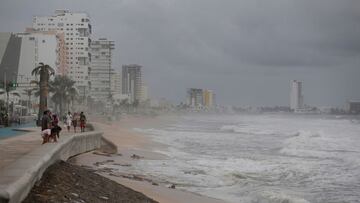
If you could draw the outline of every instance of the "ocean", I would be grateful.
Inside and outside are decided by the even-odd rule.
[[[138,128],[133,129],[146,134],[156,141],[164,144],[168,147],[156,152],[166,154],[169,158],[161,160],[140,160],[128,170],[155,178],[161,181],[167,181],[175,184],[177,188],[224,200],[230,202],[243,203],[305,203],[309,202],[318,203],[360,202],[360,121],[356,118],[313,115],[267,114],[257,115],[195,115],[183,116],[176,122],[160,128],[142,129]]]

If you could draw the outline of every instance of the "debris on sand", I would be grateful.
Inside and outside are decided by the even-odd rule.
[[[92,165],[98,166],[103,165],[105,164],[114,162],[114,160],[104,160],[106,161],[96,162]]]
[[[144,157],[134,154],[130,157],[134,159],[139,159],[144,158]]]
[[[168,188],[175,189],[175,187],[176,189],[175,184],[171,184],[167,186]]]
[[[133,165],[129,164],[124,164],[116,163],[111,164],[113,165],[126,167],[130,167]]]
[[[59,162],[54,164],[47,169],[38,183],[32,189],[26,198],[22,203],[31,203],[36,202],[36,203],[59,202],[81,202],[79,203],[90,202],[102,203],[109,202],[118,202],[141,203],[154,203],[155,201],[142,194],[97,174],[82,167],[63,162]]]

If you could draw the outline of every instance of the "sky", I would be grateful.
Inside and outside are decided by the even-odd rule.
[[[151,97],[159,98],[163,97],[176,102],[185,101],[186,89],[190,87],[210,89],[216,93],[217,103],[225,105],[256,106],[289,105],[290,81],[295,79],[303,82],[303,91],[305,103],[314,106],[344,106],[348,99],[360,99],[360,0],[354,0],[148,0],[0,0],[0,32],[20,32],[32,25],[32,15],[52,15],[55,9],[68,9],[74,12],[85,12],[90,15],[93,32],[92,38],[106,37],[115,41],[115,49],[113,57],[113,68],[120,70],[122,64],[139,64],[143,66],[144,81],[149,87],[149,93]]]

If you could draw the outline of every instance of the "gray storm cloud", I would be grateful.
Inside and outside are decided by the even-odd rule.
[[[73,1],[17,0],[7,1],[1,0],[0,13],[1,31],[22,31],[27,26],[31,26],[31,15],[51,15],[55,9],[64,8],[74,11],[86,11],[91,17],[94,30],[94,37],[107,37],[116,41],[114,68],[120,68],[121,64],[138,63],[144,66],[145,79],[153,96],[164,97],[177,101],[185,100],[185,88],[190,87],[208,88],[215,90],[219,103],[245,105],[288,105],[290,80],[297,79],[304,81],[305,102],[312,105],[343,105],[347,99],[360,99],[360,58],[360,1],[354,0],[277,0],[273,1],[261,0],[126,0],[119,1],[115,0],[96,1],[82,0]]]

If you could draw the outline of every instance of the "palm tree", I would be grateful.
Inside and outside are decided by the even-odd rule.
[[[77,92],[74,86],[75,82],[68,77],[59,75],[60,76],[56,76],[54,80],[50,82],[50,92],[52,92],[53,93],[52,100],[59,108],[60,115],[63,115],[64,111],[64,104],[68,104],[68,109],[69,107],[69,103],[74,100],[77,94]]]
[[[47,102],[49,90],[49,82],[50,76],[55,74],[55,73],[54,69],[50,67],[50,66],[43,63],[39,63],[39,66],[32,70],[31,74],[37,76],[39,75],[40,77],[39,85],[40,93],[39,109],[38,116],[38,126],[40,123],[39,124],[40,120],[43,110],[44,112],[47,108]]]
[[[68,112],[70,109],[70,101],[73,107],[74,104],[74,101],[75,99],[78,95],[78,93],[75,87],[69,87],[68,92],[67,90],[68,104]]]

